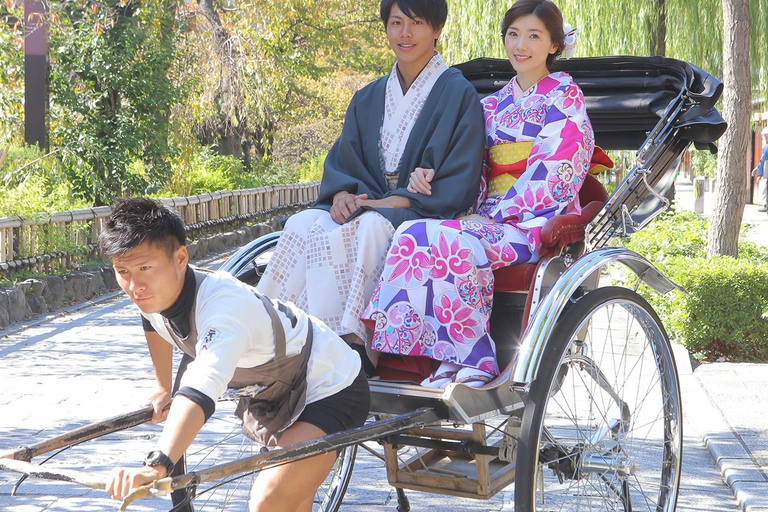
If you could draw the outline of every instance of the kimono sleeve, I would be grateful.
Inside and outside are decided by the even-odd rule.
[[[594,134],[587,114],[583,93],[573,81],[553,92],[555,99],[548,108],[542,128],[535,138],[532,150],[527,162],[526,170],[491,213],[495,221],[504,222],[524,223],[538,218],[544,220],[562,212],[570,204],[575,212],[579,212],[578,193],[589,169],[589,165],[594,148]]]
[[[366,161],[364,149],[364,142],[369,134],[363,133],[366,128],[365,118],[367,113],[358,111],[365,108],[364,102],[360,97],[365,94],[360,91],[353,98],[347,110],[341,134],[329,151],[324,164],[324,169],[318,197],[314,206],[326,208],[332,204],[334,194],[343,190],[353,194],[360,194],[365,193],[374,198],[380,197],[382,192],[370,168],[370,163]]]
[[[413,194],[404,189],[394,192],[409,197],[411,202],[411,208],[422,217],[452,219],[471,208],[479,188],[485,143],[482,112],[479,99],[474,89],[468,85],[459,94],[455,94],[448,99],[459,106],[452,119],[453,123],[441,122],[437,124],[433,137],[436,142],[426,147],[420,163],[422,167],[431,167],[435,169],[435,176],[431,183],[432,195]]]

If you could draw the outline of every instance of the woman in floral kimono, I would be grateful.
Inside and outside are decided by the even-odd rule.
[[[577,194],[588,171],[594,147],[594,137],[581,89],[566,72],[549,73],[549,68],[566,47],[566,35],[560,10],[549,0],[519,0],[507,11],[501,27],[506,51],[517,74],[504,88],[482,100],[486,137],[486,154],[481,189],[471,215],[454,220],[426,219],[402,223],[394,235],[381,280],[362,318],[374,328],[372,348],[380,352],[413,356],[425,356],[441,361],[440,367],[421,384],[428,387],[443,387],[452,381],[480,387],[499,373],[494,344],[488,329],[494,286],[493,270],[509,265],[537,262],[541,228],[549,218],[563,212],[580,212]],[[430,172],[413,172],[407,189],[426,195],[432,193]]]

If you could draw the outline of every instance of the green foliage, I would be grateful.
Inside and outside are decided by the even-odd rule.
[[[3,185],[3,192],[0,196],[0,217],[18,217],[43,223],[43,226],[26,226],[18,230],[16,244],[19,257],[28,257],[63,251],[75,254],[85,253],[86,249],[80,241],[90,230],[90,226],[82,224],[70,225],[65,229],[60,225],[49,224],[50,214],[63,211],[85,208],[89,205],[72,196],[69,186],[64,177],[65,163],[55,154],[43,154],[37,146],[11,146],[8,156],[0,170],[0,179]]]
[[[736,259],[725,256],[717,256],[708,258],[674,258],[671,262],[669,276],[689,293],[675,292],[657,302],[658,308],[665,316],[672,336],[682,339],[689,350],[704,358],[713,359],[720,357],[741,360],[768,360],[768,262],[756,262],[740,258]]]
[[[219,155],[210,150],[198,153],[193,167],[190,171],[191,183],[191,194],[200,194],[214,191],[231,190],[258,187],[256,180],[250,175],[243,173],[242,162],[238,159],[232,156]]]
[[[0,217],[15,216],[26,218],[34,218],[39,214],[56,212],[87,207],[88,203],[73,196],[66,179],[65,162],[59,158],[60,154],[44,154],[35,146],[13,146],[9,147],[9,154],[0,170],[0,181],[3,192],[0,196]]]
[[[308,182],[321,180],[324,169],[324,164],[328,151],[316,154],[304,160],[299,168],[296,182]]]
[[[319,180],[322,176],[324,163],[328,151],[309,156],[305,158],[298,164],[282,161],[265,162],[262,166],[255,170],[255,176],[259,187],[278,184],[307,182]]]
[[[119,0],[48,1],[50,68],[50,142],[56,153],[60,183],[68,183],[70,195],[91,205],[109,204],[125,194],[158,196],[165,190],[181,193],[219,188],[240,181],[248,185],[308,178],[317,174],[317,159],[328,150],[338,134],[351,93],[375,77],[389,70],[392,59],[378,16],[378,1],[335,0],[323,1],[290,0],[286,2],[232,0],[224,7],[212,0],[194,2]],[[0,31],[0,142],[20,139],[23,120],[23,78],[22,23],[22,2],[0,2],[0,22],[11,29]],[[257,174],[245,172],[237,179],[223,171],[213,171],[197,157],[201,144],[242,160],[245,170],[251,169],[251,157],[257,160]],[[268,160],[274,147],[282,151],[273,170]]]
[[[670,210],[655,219],[651,225],[638,233],[633,234],[630,238],[621,240],[622,246],[644,256],[656,265],[666,268],[668,260],[679,256],[693,258],[706,254],[707,232],[707,220],[700,215],[690,211],[674,211]]]
[[[717,155],[706,151],[691,151],[691,166],[694,176],[705,176],[711,178],[715,178],[715,170],[717,162]]]
[[[224,9],[216,9],[216,2],[197,2],[202,8],[210,5],[214,10],[207,18],[214,18],[213,22],[190,22],[180,41],[180,59],[173,70],[189,97],[174,110],[174,116],[179,116],[182,139],[218,146],[223,153],[239,155],[243,148],[252,148],[256,160],[270,156],[277,133],[291,126],[290,121],[313,97],[326,78],[342,70],[377,74],[388,66],[392,58],[387,47],[382,45],[381,24],[375,15],[379,2],[346,0],[321,1],[289,0],[283,2],[234,0]],[[187,16],[193,20],[201,15],[190,12]]]
[[[197,195],[210,192],[258,187],[258,182],[252,174],[243,172],[242,162],[234,156],[217,154],[211,147],[198,147],[196,152],[187,159],[177,159],[173,165],[173,177],[166,186],[155,194],[160,197]]]
[[[681,342],[698,357],[709,359],[715,358],[768,360],[768,255],[764,248],[748,241],[739,242],[739,259],[720,256],[706,258],[707,220],[691,211],[666,213],[645,229],[622,241],[621,245],[646,257],[664,274],[686,290],[688,294],[676,291],[661,296],[643,284],[639,289],[659,313],[671,337]],[[625,284],[632,286],[636,281],[634,274]]]
[[[441,54],[449,65],[454,64],[481,57],[488,57],[505,58],[505,54],[501,34],[501,23],[503,15],[513,2],[490,2],[486,0],[452,0],[449,4],[449,15],[441,39]]]
[[[259,186],[267,186],[271,185],[296,182],[297,166],[282,162],[266,162],[253,170],[258,181]]]
[[[374,76],[345,73],[340,72],[322,81],[303,78],[300,82],[300,95],[296,96],[295,106],[280,124],[280,128],[275,139],[273,157],[275,161],[299,166],[302,161],[313,158],[319,154],[324,154],[329,150],[341,131],[347,106],[355,92],[374,79]]]
[[[68,167],[68,179],[75,193],[96,205],[109,204],[115,199],[126,194],[142,194],[150,190],[169,173],[168,121],[171,104],[179,93],[170,81],[169,70],[174,57],[174,27],[175,1],[152,2],[124,1],[112,0],[106,3],[73,2],[53,3],[53,8],[62,10],[52,27],[50,44],[52,109],[52,143],[63,147],[82,161],[82,165]],[[137,158],[145,163],[147,172],[143,175],[128,173],[127,168]]]
[[[21,21],[23,14],[22,2],[5,2],[0,5],[0,59],[0,145],[10,142],[19,142],[23,137],[24,54],[22,44],[23,27]]]

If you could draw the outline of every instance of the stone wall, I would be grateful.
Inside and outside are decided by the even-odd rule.
[[[0,288],[0,329],[22,320],[37,317],[64,306],[90,299],[105,293],[119,289],[111,266],[101,266],[87,265],[79,268],[76,272],[59,276],[44,276],[28,279],[17,284],[12,288]],[[262,223],[244,227],[228,233],[220,234],[196,240],[187,246],[191,261],[196,262],[222,254],[239,247],[259,237],[281,228],[284,219],[274,218],[266,224]]]

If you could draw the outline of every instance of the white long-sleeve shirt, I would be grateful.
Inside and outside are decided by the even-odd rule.
[[[194,316],[198,337],[195,344],[196,358],[189,365],[181,380],[181,387],[190,387],[206,395],[215,402],[224,392],[237,367],[250,368],[267,363],[274,359],[275,347],[272,323],[264,305],[251,288],[224,271],[209,273],[197,291]],[[299,354],[305,342],[310,318],[313,328],[313,344],[308,363],[306,404],[311,403],[334,394],[350,385],[358,375],[361,365],[359,357],[347,344],[318,319],[311,317],[290,303],[274,303],[286,335],[286,356]],[[173,340],[160,313],[148,314],[142,313],[159,335],[173,345]]]

